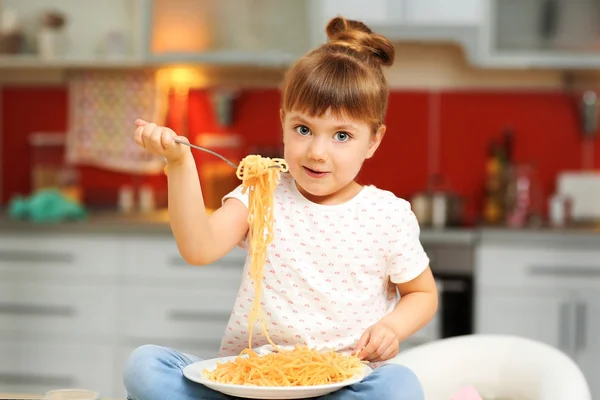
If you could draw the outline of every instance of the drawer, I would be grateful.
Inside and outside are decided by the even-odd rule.
[[[543,287],[560,289],[571,288],[579,289],[584,287],[597,288],[600,283],[600,251],[587,248],[576,248],[572,247],[531,245],[525,246],[503,244],[499,245],[486,244],[481,246],[477,251],[476,260],[476,281],[478,285],[515,288],[522,287]]]
[[[127,241],[125,245],[125,263],[123,272],[130,282],[135,282],[136,279],[145,278],[160,280],[162,284],[173,284],[178,285],[185,284],[222,290],[237,290],[241,281],[246,253],[243,249],[234,249],[221,259],[210,265],[202,266],[191,266],[181,256],[174,240],[170,239],[148,237],[142,240],[138,239]]]
[[[38,336],[54,335],[59,336],[108,336],[116,334],[118,327],[117,311],[118,307],[118,293],[117,288],[104,285],[73,285],[42,283],[0,282],[0,333],[28,334]]]
[[[2,392],[25,393],[43,393],[49,390],[74,387],[99,391],[103,397],[111,397],[113,390],[112,378],[114,373],[115,350],[112,346],[30,342],[22,341],[0,341],[0,387]]]
[[[85,235],[85,237],[69,235],[52,235],[48,234],[30,235],[12,234],[10,235],[0,235],[0,274],[36,279],[45,278],[54,280],[82,276],[110,276],[120,273],[120,247],[117,241],[103,236]]]
[[[228,291],[203,289],[184,287],[182,288],[129,288],[124,295],[123,309],[124,313],[124,333],[127,338],[176,339],[209,340],[221,339],[223,335],[237,295],[237,291]]]

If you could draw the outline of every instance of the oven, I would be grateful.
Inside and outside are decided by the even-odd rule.
[[[471,233],[458,230],[455,234],[451,231],[442,231],[433,233],[423,230],[421,241],[430,259],[430,265],[437,285],[439,297],[439,304],[437,313],[430,323],[402,344],[401,348],[405,349],[443,338],[464,335],[473,333],[474,293],[473,285],[474,255],[475,246],[474,237]]]

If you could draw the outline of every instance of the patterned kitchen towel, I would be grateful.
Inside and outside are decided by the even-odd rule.
[[[162,158],[151,155],[133,141],[134,122],[137,117],[163,124],[165,119],[167,104],[167,92],[163,86],[159,84],[153,71],[78,71],[69,75],[69,112],[70,124],[67,137],[66,151],[68,163],[89,165],[120,172],[144,174],[162,173],[164,162]]]

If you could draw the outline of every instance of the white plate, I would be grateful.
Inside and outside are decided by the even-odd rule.
[[[215,369],[218,362],[223,363],[235,359],[236,355],[230,357],[226,357],[200,361],[186,366],[183,371],[185,377],[190,380],[201,384],[211,389],[227,395],[244,398],[255,399],[302,399],[320,396],[336,391],[342,388],[359,382],[365,377],[371,373],[372,369],[368,365],[363,365],[362,373],[346,381],[338,383],[321,385],[293,387],[275,387],[239,385],[218,383],[210,380],[202,374],[204,369],[211,371]]]

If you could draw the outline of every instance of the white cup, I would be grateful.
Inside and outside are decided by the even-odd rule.
[[[44,28],[37,34],[38,54],[42,59],[56,59],[66,56],[67,37],[64,29],[54,29]]]

